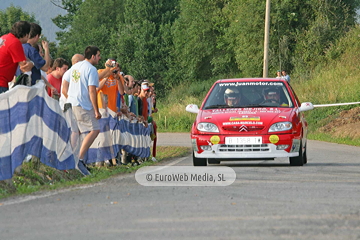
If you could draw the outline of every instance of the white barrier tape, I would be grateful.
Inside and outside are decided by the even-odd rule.
[[[327,104],[313,105],[315,108],[318,107],[325,107],[334,106],[338,106],[351,105],[360,104],[360,102],[351,102],[349,103],[341,103],[331,104]]]

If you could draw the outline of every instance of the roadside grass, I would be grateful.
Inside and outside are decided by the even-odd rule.
[[[333,138],[335,137],[330,134],[324,133],[309,133],[308,135],[308,139],[321,141],[334,143],[341,144],[356,146],[360,146],[360,139],[355,139],[347,137],[339,137]]]
[[[150,161],[151,159],[138,166],[128,166],[124,165],[114,166],[90,167],[91,176],[83,176],[79,171],[75,170],[61,171],[47,166],[41,163],[31,162],[23,163],[20,172],[14,174],[13,179],[6,181],[0,181],[0,199],[12,196],[24,195],[45,190],[56,190],[72,186],[95,183],[108,178],[121,174],[133,172],[142,167],[156,164],[162,161],[170,160],[171,158],[187,156],[191,152],[190,148],[185,147],[163,146],[157,146],[157,162]]]
[[[187,83],[183,83],[179,85],[170,92],[165,99],[160,99],[157,104],[157,108],[159,109],[158,113],[152,114],[157,124],[158,128],[160,132],[190,132],[193,123],[196,117],[196,114],[190,113],[184,110],[188,104],[195,104],[200,107],[203,99],[215,81],[215,79],[211,79],[206,81]]]
[[[163,104],[159,104],[159,112],[153,115],[154,120],[155,120],[159,130],[159,132],[190,132],[191,127],[196,117],[196,114],[190,113],[185,111],[186,106],[189,105],[186,103],[196,103],[199,105],[197,100],[192,97],[186,97],[185,100],[174,103],[170,105]]]

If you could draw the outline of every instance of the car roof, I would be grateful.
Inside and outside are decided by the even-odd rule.
[[[256,82],[260,81],[271,82],[286,82],[286,80],[285,79],[277,78],[235,78],[231,79],[221,79],[216,81],[216,83],[225,82]]]

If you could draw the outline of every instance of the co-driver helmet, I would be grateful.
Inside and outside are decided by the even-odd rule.
[[[239,104],[240,102],[240,94],[238,89],[234,88],[227,88],[224,93],[224,99],[226,104],[230,106],[234,106]]]

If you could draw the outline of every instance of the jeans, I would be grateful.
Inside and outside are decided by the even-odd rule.
[[[9,88],[4,87],[0,87],[0,94],[9,90]]]

